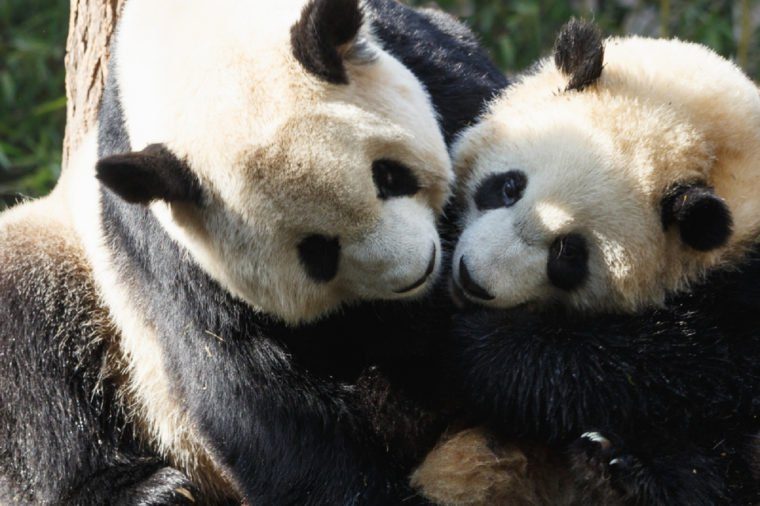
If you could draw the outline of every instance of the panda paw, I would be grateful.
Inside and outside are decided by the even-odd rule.
[[[634,486],[636,476],[641,467],[639,460],[634,456],[625,451],[615,437],[597,432],[587,432],[572,444],[570,450],[570,456],[572,471],[576,481],[585,486],[584,488],[601,490],[607,488],[620,497],[629,496]]]
[[[195,488],[186,475],[180,471],[171,467],[164,467],[159,469],[153,474],[124,493],[119,504],[124,504],[146,506],[184,506],[196,504]]]

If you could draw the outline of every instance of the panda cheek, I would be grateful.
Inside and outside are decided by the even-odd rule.
[[[302,240],[297,247],[300,262],[307,275],[316,283],[323,284],[330,282],[337,276],[340,261],[341,247],[339,239],[320,235],[311,235]]]

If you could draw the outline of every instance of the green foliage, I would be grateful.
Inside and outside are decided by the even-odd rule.
[[[60,172],[62,141],[65,121],[64,60],[65,41],[68,25],[68,2],[63,0],[0,0],[0,197],[4,202],[14,201],[17,194],[38,195],[49,190]]]
[[[707,44],[728,57],[737,57],[755,79],[760,78],[760,56],[758,22],[750,22],[750,16],[760,17],[756,0],[573,0],[566,2],[551,0],[438,0],[439,6],[466,19],[483,40],[500,66],[510,73],[518,72],[549,52],[558,28],[572,16],[593,17],[609,34],[638,33],[649,35],[673,35]],[[64,0],[0,0],[0,208],[20,194],[35,196],[48,192],[60,173],[61,151],[65,117],[64,71],[63,60],[68,19],[68,2]],[[414,5],[431,5],[431,0],[408,0]]]
[[[466,19],[492,53],[498,64],[508,72],[514,73],[526,68],[533,62],[549,53],[558,29],[572,16],[594,19],[609,35],[635,33],[650,36],[673,36],[706,44],[726,57],[733,58],[737,56],[742,35],[746,37],[746,42],[753,42],[743,63],[756,62],[760,56],[758,33],[742,33],[743,21],[751,16],[750,8],[754,2],[747,0],[740,2],[729,0],[578,0],[562,2],[551,0],[438,0],[439,6]],[[760,68],[755,64],[746,70],[756,79],[760,78]],[[427,0],[410,0],[411,4],[428,6],[435,3]],[[746,31],[752,31],[754,23],[746,23]],[[757,22],[753,30],[757,31]]]

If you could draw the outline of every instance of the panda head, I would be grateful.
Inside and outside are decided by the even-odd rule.
[[[760,179],[760,96],[756,88],[734,65],[701,46],[678,41],[632,38],[603,40],[596,26],[574,20],[562,30],[555,46],[555,59],[544,61],[495,101],[480,122],[462,135],[454,149],[455,166],[461,186],[458,198],[463,210],[462,233],[454,255],[453,278],[456,293],[475,303],[502,308],[556,304],[578,311],[631,311],[663,303],[668,294],[685,288],[716,264],[737,259],[743,248],[757,238]]]
[[[414,297],[425,291],[437,274],[441,257],[436,219],[446,201],[453,173],[432,106],[421,84],[408,69],[377,45],[364,25],[358,0],[285,1],[269,3],[234,0],[129,0],[118,30],[114,69],[127,130],[134,151],[100,160],[97,169],[99,179],[113,192],[131,204],[148,205],[170,235],[219,283],[255,308],[293,323],[312,320],[350,301]]]

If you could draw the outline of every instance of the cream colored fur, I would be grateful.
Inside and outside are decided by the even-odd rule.
[[[488,305],[506,307],[558,298],[579,310],[592,311],[608,309],[630,311],[662,303],[667,292],[685,289],[711,268],[732,263],[760,234],[760,92],[736,66],[702,46],[674,40],[631,38],[607,40],[604,70],[600,81],[581,92],[563,92],[568,81],[549,59],[495,100],[481,122],[464,133],[455,148],[455,165],[460,185],[457,197],[466,210],[463,221],[464,230],[454,256],[455,271],[463,255],[472,277],[497,298]],[[486,429],[471,429],[443,439],[411,478],[414,486],[441,505],[575,504],[575,486],[562,478],[562,468],[537,460],[524,449],[507,444],[490,444]],[[682,244],[676,230],[663,231],[659,205],[664,192],[675,182],[707,181],[728,204],[734,218],[734,232],[727,246],[710,253],[699,253]],[[558,235],[580,231],[590,244],[590,282],[572,294],[559,293],[549,285],[546,273],[549,246]],[[473,193],[486,175],[521,169],[529,179],[523,198],[511,208],[479,212],[473,203]],[[599,504],[618,504],[612,491],[600,485],[591,491],[599,494]]]
[[[291,54],[289,36],[305,1],[195,0],[131,0],[124,13],[118,39],[117,67],[128,130],[135,151],[153,143],[163,143],[185,160],[201,180],[208,198],[201,210],[155,203],[153,209],[170,234],[187,248],[202,267],[232,292],[252,306],[295,323],[314,319],[353,300],[400,298],[395,292],[423,277],[433,249],[441,250],[434,220],[446,201],[453,173],[429,98],[412,73],[369,39],[364,45],[374,56],[371,60],[347,61],[349,85],[328,85],[307,73]],[[297,244],[311,233],[340,238],[343,253],[337,279],[325,285],[312,282],[298,263]],[[389,158],[412,168],[424,190],[404,203],[378,200],[372,178],[372,161]],[[405,296],[417,295],[431,283]]]
[[[497,440],[483,428],[471,428],[444,436],[412,476],[411,484],[426,497],[442,506],[566,506],[582,504],[573,487],[572,477],[566,464],[548,449],[528,444],[518,445]],[[594,503],[610,506],[610,503]]]
[[[97,160],[96,133],[87,136],[72,158],[55,191],[62,212],[70,215],[76,235],[81,241],[105,306],[119,334],[118,345],[125,364],[124,376],[128,379],[123,386],[125,397],[131,401],[126,406],[132,410],[127,414],[154,448],[176,466],[186,472],[203,491],[211,496],[225,497],[231,488],[220,467],[216,465],[173,393],[162,362],[162,354],[154,329],[145,321],[139,308],[134,305],[140,294],[130,293],[128,287],[123,284],[112,265],[112,253],[105,244],[100,217],[100,188],[95,177],[95,164]]]
[[[220,497],[229,496],[230,487],[196,441],[187,422],[171,396],[160,363],[160,353],[147,328],[139,328],[139,319],[133,314],[117,312],[126,304],[119,302],[115,291],[109,291],[105,299],[95,280],[96,275],[101,280],[116,279],[105,265],[92,260],[107,254],[98,241],[92,241],[93,229],[88,226],[98,217],[96,186],[83,187],[81,175],[67,171],[54,192],[47,197],[16,206],[0,216],[0,244],[8,247],[0,247],[0,266],[7,272],[33,270],[33,280],[69,278],[77,293],[54,294],[37,287],[37,297],[52,297],[51,304],[66,304],[68,299],[81,303],[86,302],[90,307],[71,308],[72,313],[87,312],[89,325],[76,330],[91,339],[93,346],[103,343],[107,344],[108,356],[100,373],[119,386],[118,398],[125,408],[135,410],[127,413],[149,440],[156,438],[155,446],[180,468],[196,479],[201,487],[213,497],[218,490]],[[86,142],[85,150],[93,154],[86,165],[82,165],[84,150],[75,155],[71,170],[94,169],[94,143],[91,135]],[[117,328],[128,328],[136,332],[121,334]],[[151,410],[143,409],[150,404]]]
[[[293,323],[316,318],[354,300],[401,297],[392,292],[419,279],[426,269],[433,249],[441,250],[434,221],[446,202],[453,173],[430,101],[420,84],[406,68],[371,42],[366,42],[375,58],[348,62],[349,86],[326,85],[305,72],[290,54],[289,35],[305,1],[268,2],[244,0],[129,0],[119,30],[115,65],[132,148],[138,150],[152,143],[164,143],[190,166],[203,184],[206,200],[200,209],[188,205],[155,203],[150,207],[165,228],[214,279],[252,306]],[[119,279],[103,237],[99,188],[95,178],[96,140],[92,133],[71,162],[58,187],[84,248],[102,297],[121,336],[118,342],[126,364],[133,419],[154,447],[191,476],[206,493],[221,495],[231,486],[174,395],[163,366],[157,335],[139,306],[140,297]],[[297,243],[311,233],[340,237],[342,252],[338,279],[321,286],[307,278],[297,256]],[[381,158],[402,162],[413,170],[423,189],[415,197],[379,201],[372,179],[372,162]],[[418,295],[427,285],[405,296]]]
[[[558,298],[580,310],[616,309],[630,311],[662,302],[667,292],[684,289],[714,266],[733,260],[760,232],[760,126],[760,95],[756,87],[736,66],[700,45],[671,40],[632,38],[606,40],[605,66],[600,81],[582,92],[563,92],[568,80],[549,59],[543,62],[536,73],[525,77],[496,100],[480,123],[464,133],[455,149],[456,167],[461,180],[460,200],[467,206],[463,233],[455,255],[455,270],[463,255],[473,278],[497,298],[487,304],[501,308]],[[734,233],[726,247],[711,253],[699,253],[682,244],[675,229],[663,234],[659,204],[664,193],[673,183],[706,180],[727,203],[734,217]],[[549,246],[557,236],[571,232],[583,233],[590,245],[589,282],[569,295],[551,287],[546,275]],[[524,170],[529,180],[524,196],[514,207],[480,213],[470,199],[479,182],[488,174],[512,169]]]

